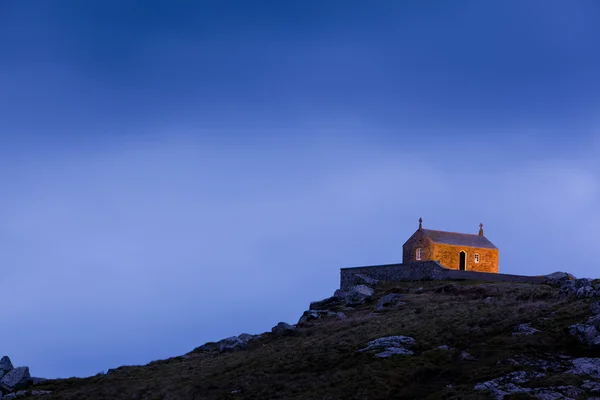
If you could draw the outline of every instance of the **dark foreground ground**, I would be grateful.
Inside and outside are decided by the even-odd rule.
[[[600,357],[600,352],[590,350],[569,335],[567,326],[590,318],[590,299],[560,298],[556,288],[544,285],[462,282],[423,282],[376,286],[375,299],[350,310],[343,310],[348,319],[324,318],[302,325],[294,336],[276,336],[268,333],[250,342],[247,349],[229,353],[207,353],[195,352],[137,367],[121,367],[108,374],[89,378],[51,381],[36,388],[53,391],[51,398],[80,400],[91,399],[405,399],[476,399],[495,398],[488,392],[474,389],[475,385],[528,367],[509,361],[521,357],[563,362],[575,357]],[[376,358],[373,352],[356,352],[370,340],[391,335],[406,335],[415,339],[415,344],[409,347],[415,355],[399,355],[387,358]],[[522,387],[581,387],[591,377],[548,370],[544,374],[521,384]],[[374,307],[379,297],[392,292],[402,293],[404,305],[374,313]],[[516,326],[525,322],[541,331],[531,335],[512,336]],[[528,394],[513,394],[503,397],[509,399],[545,398]],[[449,345],[449,350],[435,349],[442,345]],[[333,311],[341,311],[345,306],[336,306]],[[576,398],[591,398],[589,393]]]

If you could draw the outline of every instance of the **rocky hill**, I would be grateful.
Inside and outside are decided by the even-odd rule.
[[[312,303],[296,324],[278,323],[272,331],[259,335],[244,334],[214,343],[206,343],[185,355],[140,366],[123,366],[94,377],[82,379],[53,380],[34,385],[37,391],[52,391],[43,397],[61,399],[403,399],[588,399],[600,395],[600,282],[584,279],[575,280],[567,274],[559,273],[549,276],[545,284],[488,283],[467,281],[439,281],[380,284],[367,278],[361,284],[336,293],[332,298]]]

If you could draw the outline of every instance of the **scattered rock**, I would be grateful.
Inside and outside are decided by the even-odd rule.
[[[466,361],[475,361],[478,359],[467,352],[465,351],[459,355],[459,356],[461,360]]]
[[[31,385],[32,381],[28,367],[18,367],[11,370],[4,375],[0,380],[0,387],[5,390],[9,392],[25,388]]]
[[[595,302],[590,305],[590,311],[595,315],[600,314],[600,302]]]
[[[354,279],[355,284],[359,285],[362,284],[368,286],[373,287],[379,284],[379,280],[372,278],[362,274],[354,274],[355,280]]]
[[[588,380],[584,381],[584,382],[581,387],[589,392],[593,394],[600,394],[600,383]]]
[[[600,378],[600,358],[592,358],[584,357],[582,358],[576,358],[571,361],[573,368],[567,371],[566,373],[574,374],[579,375],[587,375],[594,378]]]
[[[350,287],[346,290],[336,290],[334,296],[336,297],[347,306],[356,306],[364,303],[372,299],[374,291],[373,289],[365,285],[358,285]]]
[[[375,339],[367,343],[367,347],[357,350],[357,352],[363,352],[371,350],[377,350],[384,349],[384,351],[377,354],[374,356],[385,358],[395,355],[411,355],[415,353],[410,350],[405,348],[405,346],[410,346],[415,343],[415,339],[411,337],[399,335],[400,336],[391,336]]]
[[[585,324],[593,326],[600,332],[600,314],[590,317]]]
[[[420,294],[424,292],[424,288],[422,287],[420,287],[416,289],[415,293]]]
[[[392,306],[397,306],[400,301],[404,296],[401,294],[394,293],[390,293],[380,298],[375,307],[375,311],[380,311],[387,307]],[[402,304],[406,304],[404,303],[402,302]]]
[[[531,328],[531,323],[525,323],[517,326],[512,334],[514,336],[531,335],[538,332],[542,332],[541,331],[532,327]]]
[[[284,322],[279,322],[279,323],[271,329],[272,333],[278,336],[289,336],[293,335],[297,332],[297,328],[296,327],[291,325]]]
[[[554,360],[534,359],[528,357],[523,355],[519,355],[509,359],[505,362],[509,365],[524,367],[528,367],[530,369],[534,369],[544,373],[549,372],[562,372],[567,368],[559,362]],[[565,358],[563,357],[559,356],[559,358]]]
[[[542,373],[530,371],[515,371],[504,376],[497,378],[475,385],[474,390],[490,391],[493,397],[499,400],[504,398],[506,396],[523,392],[529,392],[533,389],[528,388],[524,388],[518,385],[525,383],[532,379],[546,376]]]
[[[586,324],[579,324],[570,325],[568,329],[570,335],[574,336],[582,343],[587,345],[591,347],[600,347],[600,334],[595,326]]]
[[[435,349],[447,351],[451,350],[450,346],[446,345],[442,345],[435,348]]]

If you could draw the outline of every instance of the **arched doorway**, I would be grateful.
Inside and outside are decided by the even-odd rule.
[[[462,271],[466,270],[466,252],[461,250],[460,255],[459,270],[463,270]]]

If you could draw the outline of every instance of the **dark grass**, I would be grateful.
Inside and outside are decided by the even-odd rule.
[[[184,356],[154,362],[144,366],[120,368],[109,374],[82,379],[69,379],[52,381],[38,387],[54,391],[52,398],[61,399],[386,399],[471,399],[490,398],[485,394],[471,390],[476,383],[497,377],[516,369],[502,362],[515,355],[524,354],[534,357],[550,357],[559,354],[599,356],[582,347],[567,334],[566,327],[589,317],[589,300],[559,299],[557,289],[543,285],[465,282],[427,282],[383,285],[377,289],[377,297],[390,292],[404,293],[406,305],[378,313],[373,313],[374,301],[346,312],[348,320],[326,319],[304,324],[297,335],[292,337],[275,337],[269,334],[251,344],[249,349],[235,353],[215,354],[192,352]],[[415,356],[397,356],[387,359],[375,358],[372,352],[356,353],[369,340],[388,335],[406,335],[416,338]],[[517,324],[527,322],[544,331],[535,335],[513,337],[511,333]],[[459,356],[463,350],[477,357],[477,361],[463,361]],[[547,382],[558,382],[570,378],[548,375]],[[435,350],[440,344],[452,347],[451,351]],[[417,293],[417,287],[423,287],[423,293]]]

